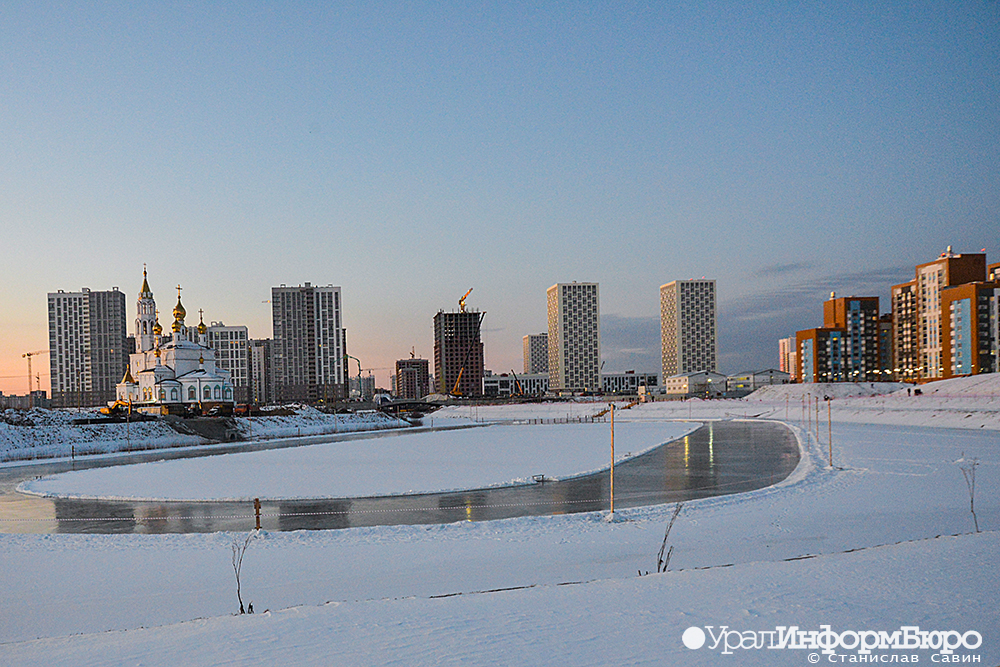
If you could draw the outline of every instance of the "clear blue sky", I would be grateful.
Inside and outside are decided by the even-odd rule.
[[[24,351],[47,348],[46,292],[117,286],[127,293],[131,323],[144,262],[161,310],[169,310],[180,282],[189,314],[204,308],[207,319],[247,325],[253,337],[270,337],[269,287],[306,282],[342,285],[350,352],[370,368],[386,368],[410,352],[433,358],[431,318],[473,286],[468,304],[486,311],[486,365],[498,372],[521,368],[521,336],[546,329],[545,289],[558,281],[600,282],[605,370],[659,370],[659,286],[671,280],[705,276],[718,280],[721,371],[776,365],[777,338],[818,323],[827,293],[887,295],[889,287],[952,244],[961,253],[987,248],[989,261],[1000,261],[1000,2],[976,2],[654,3],[4,3],[0,12],[0,391],[24,393]]]

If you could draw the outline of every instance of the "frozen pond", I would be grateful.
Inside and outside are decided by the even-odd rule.
[[[560,514],[608,509],[610,499],[608,471],[603,471],[556,481],[443,492],[365,497],[295,498],[269,499],[262,493],[261,526],[268,530],[328,529],[378,525],[443,523],[465,520],[486,520],[532,515]],[[615,508],[624,508],[741,492],[769,486],[783,479],[795,468],[799,457],[796,439],[784,425],[768,422],[711,422],[689,434],[616,465]],[[141,501],[122,498],[117,500],[79,499],[34,499],[51,505],[52,521],[47,531],[118,533],[173,533],[245,530],[255,526],[253,503],[234,500]],[[539,427],[503,427],[493,433],[520,432],[527,435]],[[283,475],[280,469],[259,468],[259,476]],[[598,425],[580,425],[596,435],[608,432]]]

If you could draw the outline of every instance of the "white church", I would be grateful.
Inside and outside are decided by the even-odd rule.
[[[144,278],[138,300],[138,313],[135,324],[136,353],[130,355],[129,366],[121,382],[116,385],[117,404],[129,404],[133,410],[151,414],[202,414],[214,410],[224,413],[230,413],[234,405],[234,390],[230,372],[216,365],[215,351],[207,344],[207,327],[202,320],[195,329],[188,328],[184,322],[186,311],[181,302],[181,287],[178,285],[178,299],[172,313],[174,318],[170,335],[164,336],[144,267]]]

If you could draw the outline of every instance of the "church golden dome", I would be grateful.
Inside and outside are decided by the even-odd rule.
[[[203,320],[203,311],[199,309],[200,318],[200,322],[197,328],[197,332],[202,335],[207,334],[207,328]]]
[[[156,321],[153,327],[153,331],[154,335],[161,335],[162,333],[162,327],[158,321]]]
[[[181,302],[181,286],[177,285],[178,295],[178,299],[172,313],[175,319],[172,326],[173,332],[177,333],[181,331],[183,327],[184,319],[186,312]]]
[[[183,322],[186,315],[186,311],[183,306],[181,302],[180,297],[178,297],[178,301],[173,310],[173,315],[176,320]]]

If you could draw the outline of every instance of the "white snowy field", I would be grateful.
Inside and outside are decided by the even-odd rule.
[[[829,413],[834,422],[897,425],[923,425],[941,428],[1000,429],[1000,374],[988,374],[932,382],[916,388],[896,383],[844,383],[780,385],[763,388],[742,399],[718,399],[660,400],[617,412],[619,420],[655,419],[723,419],[757,417],[782,420],[806,420],[805,402],[819,397],[819,422],[825,426]],[[562,403],[534,403],[506,406],[448,407],[433,414],[438,422],[449,416],[462,417],[483,421],[518,419],[562,419],[589,416],[607,407],[608,400],[594,398]],[[813,401],[810,419],[816,420],[816,406]]]
[[[19,491],[43,496],[162,500],[226,500],[353,497],[461,490],[506,484],[532,483],[532,475],[543,475],[548,479],[559,479],[610,467],[610,431],[607,423],[547,425],[491,425],[459,430],[403,432],[393,437],[343,441],[286,449],[243,453],[69,472],[23,483]],[[700,424],[687,422],[621,423],[616,429],[616,461],[641,453],[697,429]]]
[[[820,441],[798,429],[807,454],[789,480],[765,490],[686,503],[669,537],[674,549],[669,573],[655,574],[657,557],[672,505],[622,511],[612,523],[598,513],[447,525],[364,528],[324,532],[263,533],[251,542],[243,566],[242,595],[259,613],[239,618],[230,548],[234,535],[0,535],[0,568],[7,573],[0,613],[0,660],[12,665],[221,664],[554,664],[807,665],[810,649],[738,649],[728,656],[710,638],[724,626],[733,631],[763,633],[794,625],[806,630],[894,632],[907,625],[930,631],[979,632],[983,645],[955,652],[990,665],[1000,664],[1000,582],[996,564],[1000,559],[1000,437],[995,430],[843,423],[833,418],[834,469],[826,468],[826,425],[819,429]],[[976,511],[982,533],[974,534],[969,494],[959,465],[977,458]],[[663,419],[663,403],[617,412],[619,422]],[[875,653],[919,658],[924,664],[945,657],[933,649],[887,649]],[[710,632],[708,644],[698,650],[686,649],[680,637],[691,626]],[[933,413],[913,412],[914,423],[934,422]],[[529,405],[496,417],[524,418]],[[846,663],[857,649],[836,649]],[[578,409],[592,415],[592,404]]]

